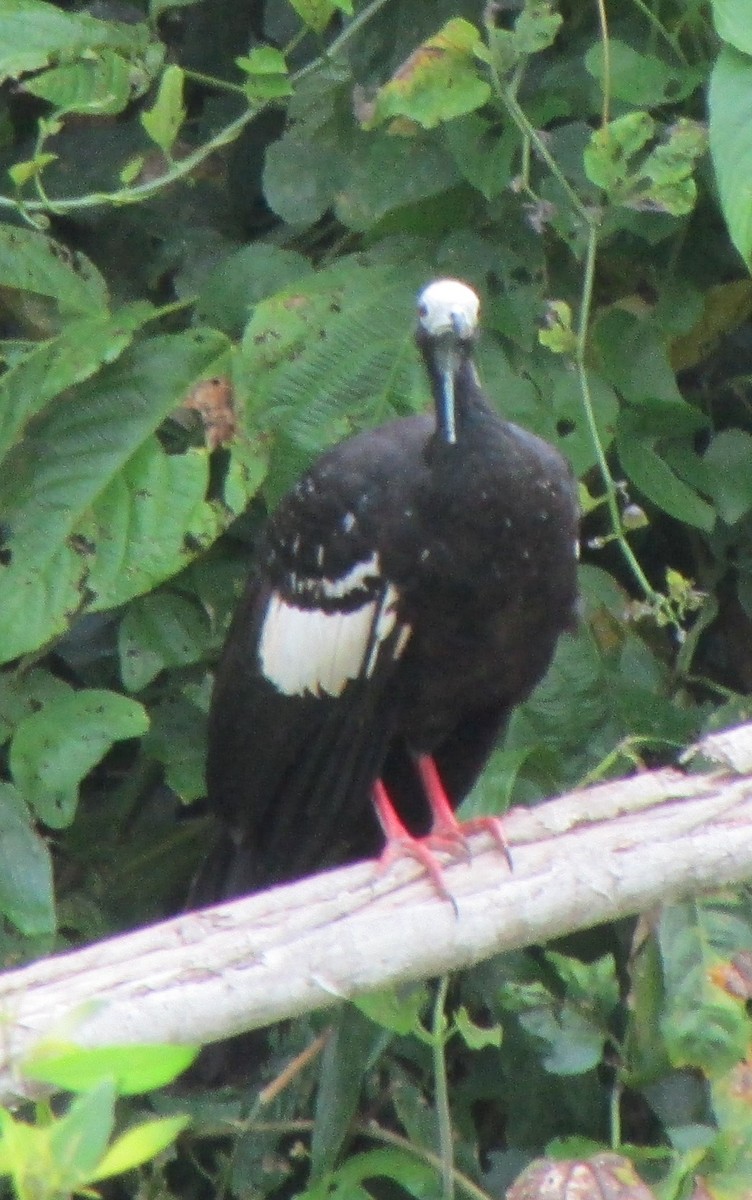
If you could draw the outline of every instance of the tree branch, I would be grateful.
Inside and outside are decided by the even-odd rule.
[[[22,1075],[23,1058],[40,1038],[63,1038],[87,1046],[152,1042],[201,1043],[216,1040],[386,986],[442,974],[496,954],[649,908],[655,903],[752,878],[752,724],[707,739],[695,750],[720,765],[702,775],[663,770],[573,793],[530,810],[513,810],[504,821],[515,864],[511,876],[501,854],[485,835],[473,839],[473,862],[451,862],[445,876],[456,906],[441,900],[416,866],[405,861],[378,875],[372,863],[359,864],[179,918],[33,964],[0,977],[0,1102],[30,1094]]]

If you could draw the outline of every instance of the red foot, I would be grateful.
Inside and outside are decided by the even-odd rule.
[[[397,814],[382,783],[379,779],[374,786],[374,807],[386,839],[386,844],[378,861],[379,870],[384,870],[400,857],[407,855],[417,860],[423,867],[441,897],[455,903],[445,883],[442,867],[427,843],[428,839],[419,839],[410,834]]]
[[[512,861],[501,818],[496,817],[481,817],[459,822],[448,800],[447,795],[434,760],[429,755],[420,755],[417,760],[417,765],[433,817],[433,823],[430,838],[437,837],[460,845],[469,857],[467,842],[468,835],[478,832],[487,832],[491,835],[504,855],[511,871]]]
[[[475,818],[463,823],[458,821],[450,804],[433,759],[426,755],[417,758],[417,765],[433,818],[431,831],[426,837],[415,838],[406,828],[394,808],[383,783],[379,780],[374,787],[374,806],[386,840],[386,845],[379,859],[379,868],[383,870],[400,857],[407,855],[417,860],[423,867],[441,897],[455,903],[445,883],[442,865],[435,856],[434,850],[443,850],[455,857],[470,858],[467,836],[480,831],[490,833],[503,853],[511,870],[513,866],[501,819],[494,817]]]

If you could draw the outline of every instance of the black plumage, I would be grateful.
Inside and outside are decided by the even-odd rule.
[[[553,446],[499,417],[484,396],[471,358],[479,304],[473,291],[454,280],[432,283],[420,296],[417,341],[428,372],[435,412],[394,421],[351,438],[324,453],[289,492],[269,520],[250,582],[232,623],[218,670],[210,718],[208,789],[210,802],[224,822],[225,835],[197,892],[200,901],[235,895],[377,853],[384,842],[371,800],[380,778],[397,813],[415,836],[429,832],[432,811],[420,776],[427,754],[433,757],[452,809],[467,794],[503,730],[512,708],[526,698],[547,669],[560,634],[575,620],[577,505],[571,470]]]

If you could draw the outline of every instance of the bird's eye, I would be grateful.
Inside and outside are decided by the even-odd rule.
[[[418,306],[418,314],[421,319],[425,318],[428,314],[428,306],[425,302],[421,302]]]

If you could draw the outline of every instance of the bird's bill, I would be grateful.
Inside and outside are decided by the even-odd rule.
[[[438,431],[442,440],[447,444],[456,444],[457,439],[456,422],[455,377],[458,366],[458,357],[453,340],[442,341],[437,344],[435,354],[435,366],[439,379],[439,394],[436,398]]]
[[[437,418],[440,435],[447,444],[456,444],[455,393],[455,387],[454,372],[448,363],[440,372],[441,384],[440,402],[438,406]]]

